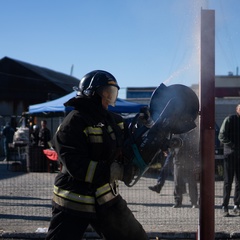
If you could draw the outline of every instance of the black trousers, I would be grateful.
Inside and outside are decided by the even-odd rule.
[[[240,205],[240,155],[235,152],[232,153],[224,157],[224,176],[223,195],[223,202],[222,206],[227,207],[228,207],[229,204],[230,194],[231,196],[232,184],[235,176],[235,188],[233,202],[234,200],[234,205]]]
[[[89,224],[93,227],[100,236],[107,240],[147,240],[148,238],[146,233],[139,222],[135,218],[131,211],[127,206],[126,201],[119,197],[119,200],[113,205],[107,208],[103,211],[102,209],[97,210],[96,219],[89,219],[67,213],[53,207],[53,213],[49,228],[47,235],[46,240],[81,240]]]

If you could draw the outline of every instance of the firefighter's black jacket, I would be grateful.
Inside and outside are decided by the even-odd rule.
[[[58,128],[54,137],[54,147],[58,154],[60,162],[62,166],[62,170],[57,176],[55,180],[53,202],[56,207],[66,211],[76,213],[81,215],[94,216],[97,207],[102,206],[107,206],[112,204],[120,197],[116,193],[113,184],[109,183],[110,175],[110,166],[112,162],[116,160],[121,161],[121,150],[124,139],[123,120],[121,116],[103,109],[99,100],[81,98],[70,101],[71,105],[74,105],[75,109],[70,112]]]

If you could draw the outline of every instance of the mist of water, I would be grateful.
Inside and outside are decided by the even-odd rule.
[[[201,13],[201,9],[208,9],[208,0],[201,0],[199,1],[189,1],[187,7],[190,13],[191,22],[192,23],[188,25],[190,29],[190,34],[185,39],[188,43],[189,44],[189,48],[191,48],[191,52],[186,62],[182,63],[184,64],[171,73],[169,77],[163,81],[163,83],[169,85],[177,83],[182,84],[189,86],[191,86],[194,82],[194,84],[198,84],[199,80],[200,70],[200,35]]]

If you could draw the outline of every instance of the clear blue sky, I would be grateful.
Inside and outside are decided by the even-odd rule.
[[[226,75],[231,71],[235,75],[239,66],[240,52],[240,0],[125,0],[25,0],[0,0],[0,58],[7,56],[16,59],[64,73],[69,74],[73,65],[73,76],[80,78],[86,73],[92,70],[101,69],[111,72],[117,79],[122,89],[129,87],[154,87],[163,82],[167,85],[178,83],[189,85],[199,82],[199,53],[200,19],[201,8],[215,10],[216,33],[215,54],[216,52],[215,67],[215,75]]]

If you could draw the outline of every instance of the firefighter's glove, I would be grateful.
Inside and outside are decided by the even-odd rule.
[[[139,114],[139,118],[142,122],[147,128],[151,128],[153,126],[154,122],[151,117],[149,109],[149,107],[145,106],[141,108]]]
[[[123,178],[123,171],[124,173],[123,169],[124,169],[122,164],[118,162],[113,162],[110,167],[110,181],[111,183],[117,180],[122,180]]]

